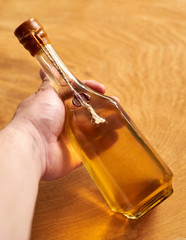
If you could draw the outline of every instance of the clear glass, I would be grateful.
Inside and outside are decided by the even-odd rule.
[[[73,150],[77,153],[80,158],[109,205],[113,211],[123,213],[127,218],[136,219],[142,216],[173,193],[172,186],[172,172],[152,148],[136,127],[133,122],[122,108],[118,102],[111,98],[97,93],[88,88],[84,85],[72,75],[55,52],[51,45],[46,45],[44,52],[40,51],[36,56],[38,62],[50,79],[54,87],[65,104],[66,110],[65,133]]]

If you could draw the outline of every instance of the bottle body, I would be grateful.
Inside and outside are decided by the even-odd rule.
[[[66,104],[67,113],[66,120],[66,135],[78,154],[81,158],[85,166],[100,190],[112,210],[118,212],[122,213],[129,218],[138,218],[144,214],[161,201],[172,193],[171,181],[172,179],[172,174],[168,167],[165,165],[149,146],[129,118],[117,103],[113,103],[110,99],[98,96],[91,94],[92,106],[100,116],[107,120],[98,126],[90,120],[90,113],[85,109],[79,109],[72,104],[70,98]]]
[[[130,218],[139,218],[166,198],[172,193],[172,173],[150,146],[138,130],[135,125],[122,108],[115,100],[109,97],[98,94],[85,86],[72,75],[61,61],[57,55],[56,60],[64,71],[71,86],[71,89],[60,75],[56,76],[51,64],[42,53],[38,53],[36,58],[45,72],[52,81],[55,88],[65,105],[66,109],[66,118],[65,133],[71,145],[80,158],[109,205],[113,211],[119,212]],[[102,120],[97,124],[93,113]]]

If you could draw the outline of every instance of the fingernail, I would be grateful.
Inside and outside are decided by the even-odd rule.
[[[46,76],[45,72],[41,69],[40,70],[40,76],[43,80]]]

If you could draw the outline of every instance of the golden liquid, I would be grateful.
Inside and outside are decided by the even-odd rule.
[[[65,131],[70,143],[82,160],[89,173],[113,211],[122,213],[129,218],[139,218],[170,195],[172,192],[171,182],[172,178],[172,173],[169,168],[165,165],[149,146],[121,107],[117,103],[106,97],[102,97],[93,93],[87,92],[91,97],[90,103],[97,114],[106,120],[105,123],[95,124],[91,118],[90,112],[83,106],[77,107],[72,104],[72,98],[66,99],[66,124]]]
[[[138,218],[143,215],[166,198],[172,193],[172,188],[171,183],[172,177],[172,173],[168,167],[161,161],[158,155],[154,152],[141,135],[133,123],[118,103],[107,97],[100,95],[85,87],[81,82],[73,80],[65,67],[67,83],[61,74],[56,74],[57,70],[53,68],[47,60],[43,55],[39,55],[38,60],[50,79],[54,87],[65,104],[66,110],[66,121],[65,132],[70,144],[69,146],[79,157],[83,162],[88,171],[109,205],[113,211],[122,213],[129,218]],[[86,104],[82,105],[78,104],[80,93],[86,93],[90,96],[84,99],[90,101],[91,108],[86,108]],[[100,118],[105,120],[105,122],[101,121],[96,122],[91,112],[92,107]],[[59,64],[59,69],[63,72],[64,64]],[[57,58],[56,63],[60,60]],[[68,86],[67,82],[72,86]]]

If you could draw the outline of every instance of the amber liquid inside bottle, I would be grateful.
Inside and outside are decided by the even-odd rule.
[[[97,93],[88,88],[79,81],[69,74],[67,74],[67,79],[70,83],[70,87],[60,75],[56,76],[51,67],[44,62],[48,61],[38,54],[37,59],[47,74],[65,105],[66,109],[65,134],[69,141],[69,149],[73,149],[78,156],[81,160],[106,200],[113,211],[122,213],[129,218],[136,219],[142,216],[165,199],[172,194],[172,172],[163,162],[160,158],[150,146],[145,139],[137,129],[135,125],[122,108],[114,99]],[[83,99],[95,112],[95,114],[103,120],[97,124],[90,109],[83,105],[79,98]]]
[[[50,45],[48,48],[52,53],[52,61],[58,62],[59,66],[57,67],[59,72],[64,71],[64,73],[56,75],[56,70],[42,53],[36,56],[38,61],[50,79],[52,83],[65,105],[66,111],[65,134],[69,142],[69,149],[71,149],[72,155],[76,153],[81,160],[106,200],[113,211],[121,213],[127,217],[132,219],[136,219],[142,216],[173,193],[171,182],[172,182],[172,172],[149,145],[145,139],[137,129],[135,125],[122,108],[119,103],[109,97],[97,93],[88,88],[79,81],[72,75],[54,52]]]
[[[166,198],[172,193],[172,188],[171,184],[172,178],[172,174],[169,168],[161,161],[159,156],[152,150],[136,128],[134,124],[116,101],[110,98],[88,91],[79,85],[75,84],[72,86],[79,92],[88,94],[90,99],[89,102],[98,115],[105,119],[105,123],[96,124],[91,118],[90,112],[84,106],[75,106],[73,103],[74,96],[66,94],[67,98],[64,99],[65,92],[62,88],[58,91],[65,103],[66,109],[66,122],[65,131],[70,143],[83,161],[84,165],[113,211],[122,213],[129,218],[139,218]]]

